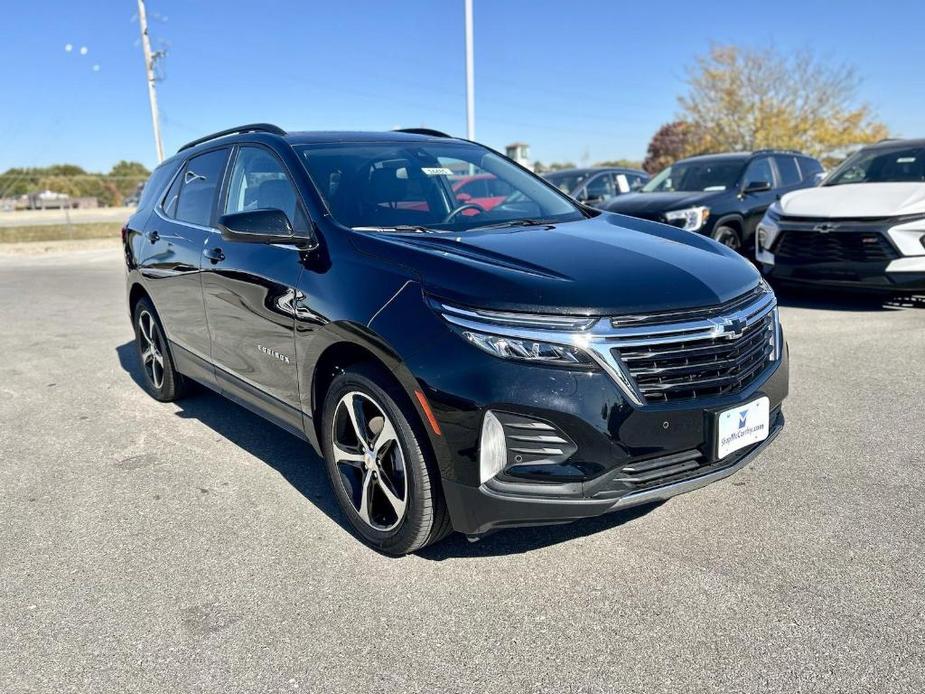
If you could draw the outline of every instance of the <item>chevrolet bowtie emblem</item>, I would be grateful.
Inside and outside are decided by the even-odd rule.
[[[736,339],[742,336],[747,326],[747,321],[742,318],[738,318],[734,319],[725,319],[722,324],[722,337],[729,339]]]

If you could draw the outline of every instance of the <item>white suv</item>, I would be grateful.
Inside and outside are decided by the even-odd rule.
[[[765,275],[785,283],[856,287],[900,293],[925,293],[925,139],[919,140],[887,140],[862,149],[847,159],[817,187],[788,193],[770,207],[757,228],[756,258]]]

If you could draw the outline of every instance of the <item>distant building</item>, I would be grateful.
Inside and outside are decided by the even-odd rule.
[[[505,147],[507,157],[528,169],[533,171],[533,164],[530,160],[529,149],[529,145],[521,142],[515,142]]]

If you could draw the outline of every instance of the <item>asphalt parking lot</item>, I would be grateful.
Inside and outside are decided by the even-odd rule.
[[[658,506],[563,527],[501,532],[473,545],[458,535],[415,556],[389,560],[353,540],[337,512],[319,461],[304,443],[205,390],[176,405],[156,403],[138,387],[118,248],[35,257],[0,258],[0,692],[313,691],[922,692],[925,686],[925,308],[854,299],[783,297],[782,316],[791,351],[791,396],[784,406],[789,423],[775,445],[737,476]]]

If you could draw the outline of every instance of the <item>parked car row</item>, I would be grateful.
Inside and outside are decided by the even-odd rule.
[[[821,285],[903,293],[925,292],[925,140],[889,140],[861,149],[825,178],[821,162],[800,152],[776,149],[696,156],[680,160],[635,189],[604,198],[587,194],[590,169],[553,172],[544,176],[579,201],[606,211],[664,223],[705,235],[749,257],[753,257],[765,275],[781,283]]]

